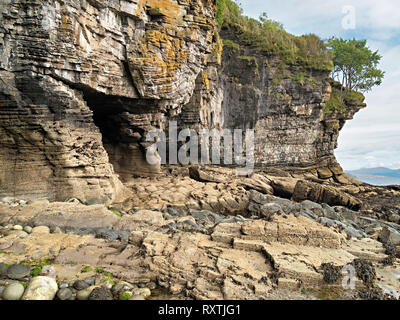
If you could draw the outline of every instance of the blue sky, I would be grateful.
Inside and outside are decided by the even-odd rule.
[[[323,1],[317,0],[239,0],[246,15],[258,18],[262,12],[266,12],[269,18],[281,22],[287,31],[297,35],[314,33],[325,39],[331,36],[347,38],[367,39],[369,47],[380,52],[383,57],[380,66],[386,73],[383,84],[366,94],[367,108],[359,112],[352,121],[348,121],[341,133],[339,140],[339,147],[336,151],[336,156],[346,171],[366,167],[385,166],[394,169],[400,168],[400,0],[327,0]],[[355,29],[344,29],[342,22],[350,11],[343,12],[349,6],[353,7],[355,15]]]

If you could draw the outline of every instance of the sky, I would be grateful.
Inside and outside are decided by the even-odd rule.
[[[384,81],[380,87],[373,88],[371,92],[366,93],[366,102],[369,106],[356,114],[353,120],[347,122],[339,137],[339,146],[335,153],[338,160],[345,170],[382,166],[394,169],[400,169],[400,1],[396,0],[291,0],[239,0],[245,15],[258,18],[262,12],[266,12],[269,18],[281,22],[287,31],[296,35],[314,33],[325,39],[334,36],[349,39],[366,39],[369,47],[374,50],[378,50],[383,57],[379,68],[386,72]]]

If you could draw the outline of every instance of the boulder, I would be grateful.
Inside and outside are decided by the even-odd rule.
[[[379,241],[380,241],[385,244],[396,245],[400,245],[400,232],[399,232],[392,228],[386,226],[386,227],[383,228],[379,235]]]
[[[58,286],[54,278],[43,276],[39,276],[32,279],[29,284],[21,300],[53,300],[58,290]]]
[[[318,203],[325,203],[331,206],[344,206],[351,209],[355,210],[359,210],[361,208],[362,202],[354,197],[337,189],[333,187],[319,184],[303,180],[297,182],[292,199],[295,201],[300,202],[305,200],[309,200]]]

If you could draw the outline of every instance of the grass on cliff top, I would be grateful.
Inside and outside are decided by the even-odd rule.
[[[272,54],[279,55],[284,62],[289,65],[294,65],[308,69],[331,71],[333,70],[333,64],[331,56],[323,41],[317,36],[313,34],[304,35],[299,37],[292,35],[285,31],[282,25],[275,21],[268,19],[265,13],[257,20],[243,15],[243,10],[236,2],[229,0],[217,0],[217,21],[221,28],[226,28],[233,31],[241,43],[257,47],[262,51]]]
[[[359,105],[363,103],[366,97],[361,93],[357,91],[349,91],[342,87],[340,83],[331,81],[332,91],[330,99],[327,103],[324,109],[324,113],[329,114],[336,112],[340,113],[345,112],[350,105]]]

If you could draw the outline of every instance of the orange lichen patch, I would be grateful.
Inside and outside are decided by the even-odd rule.
[[[139,0],[137,4],[136,11],[135,9],[134,15],[136,16],[140,16],[141,14],[145,9],[145,7],[147,0]]]
[[[207,74],[203,69],[201,72],[202,76],[202,80],[204,85],[206,88],[206,90],[210,90],[210,81]]]
[[[189,55],[188,51],[185,47],[185,41],[171,36],[169,34],[171,30],[166,28],[159,30],[147,30],[145,37],[139,47],[140,49],[140,56],[135,57],[135,63],[142,71],[142,73],[151,78],[154,84],[161,85],[160,92],[163,93],[169,93],[172,89],[172,84],[176,79],[176,73],[187,60]]]
[[[71,24],[72,22],[70,18],[68,16],[64,15],[62,17],[62,22],[65,24]]]
[[[167,17],[172,19],[176,19],[184,14],[183,10],[176,1],[170,0],[147,0],[147,6],[151,8],[157,8],[160,13],[161,14]]]

